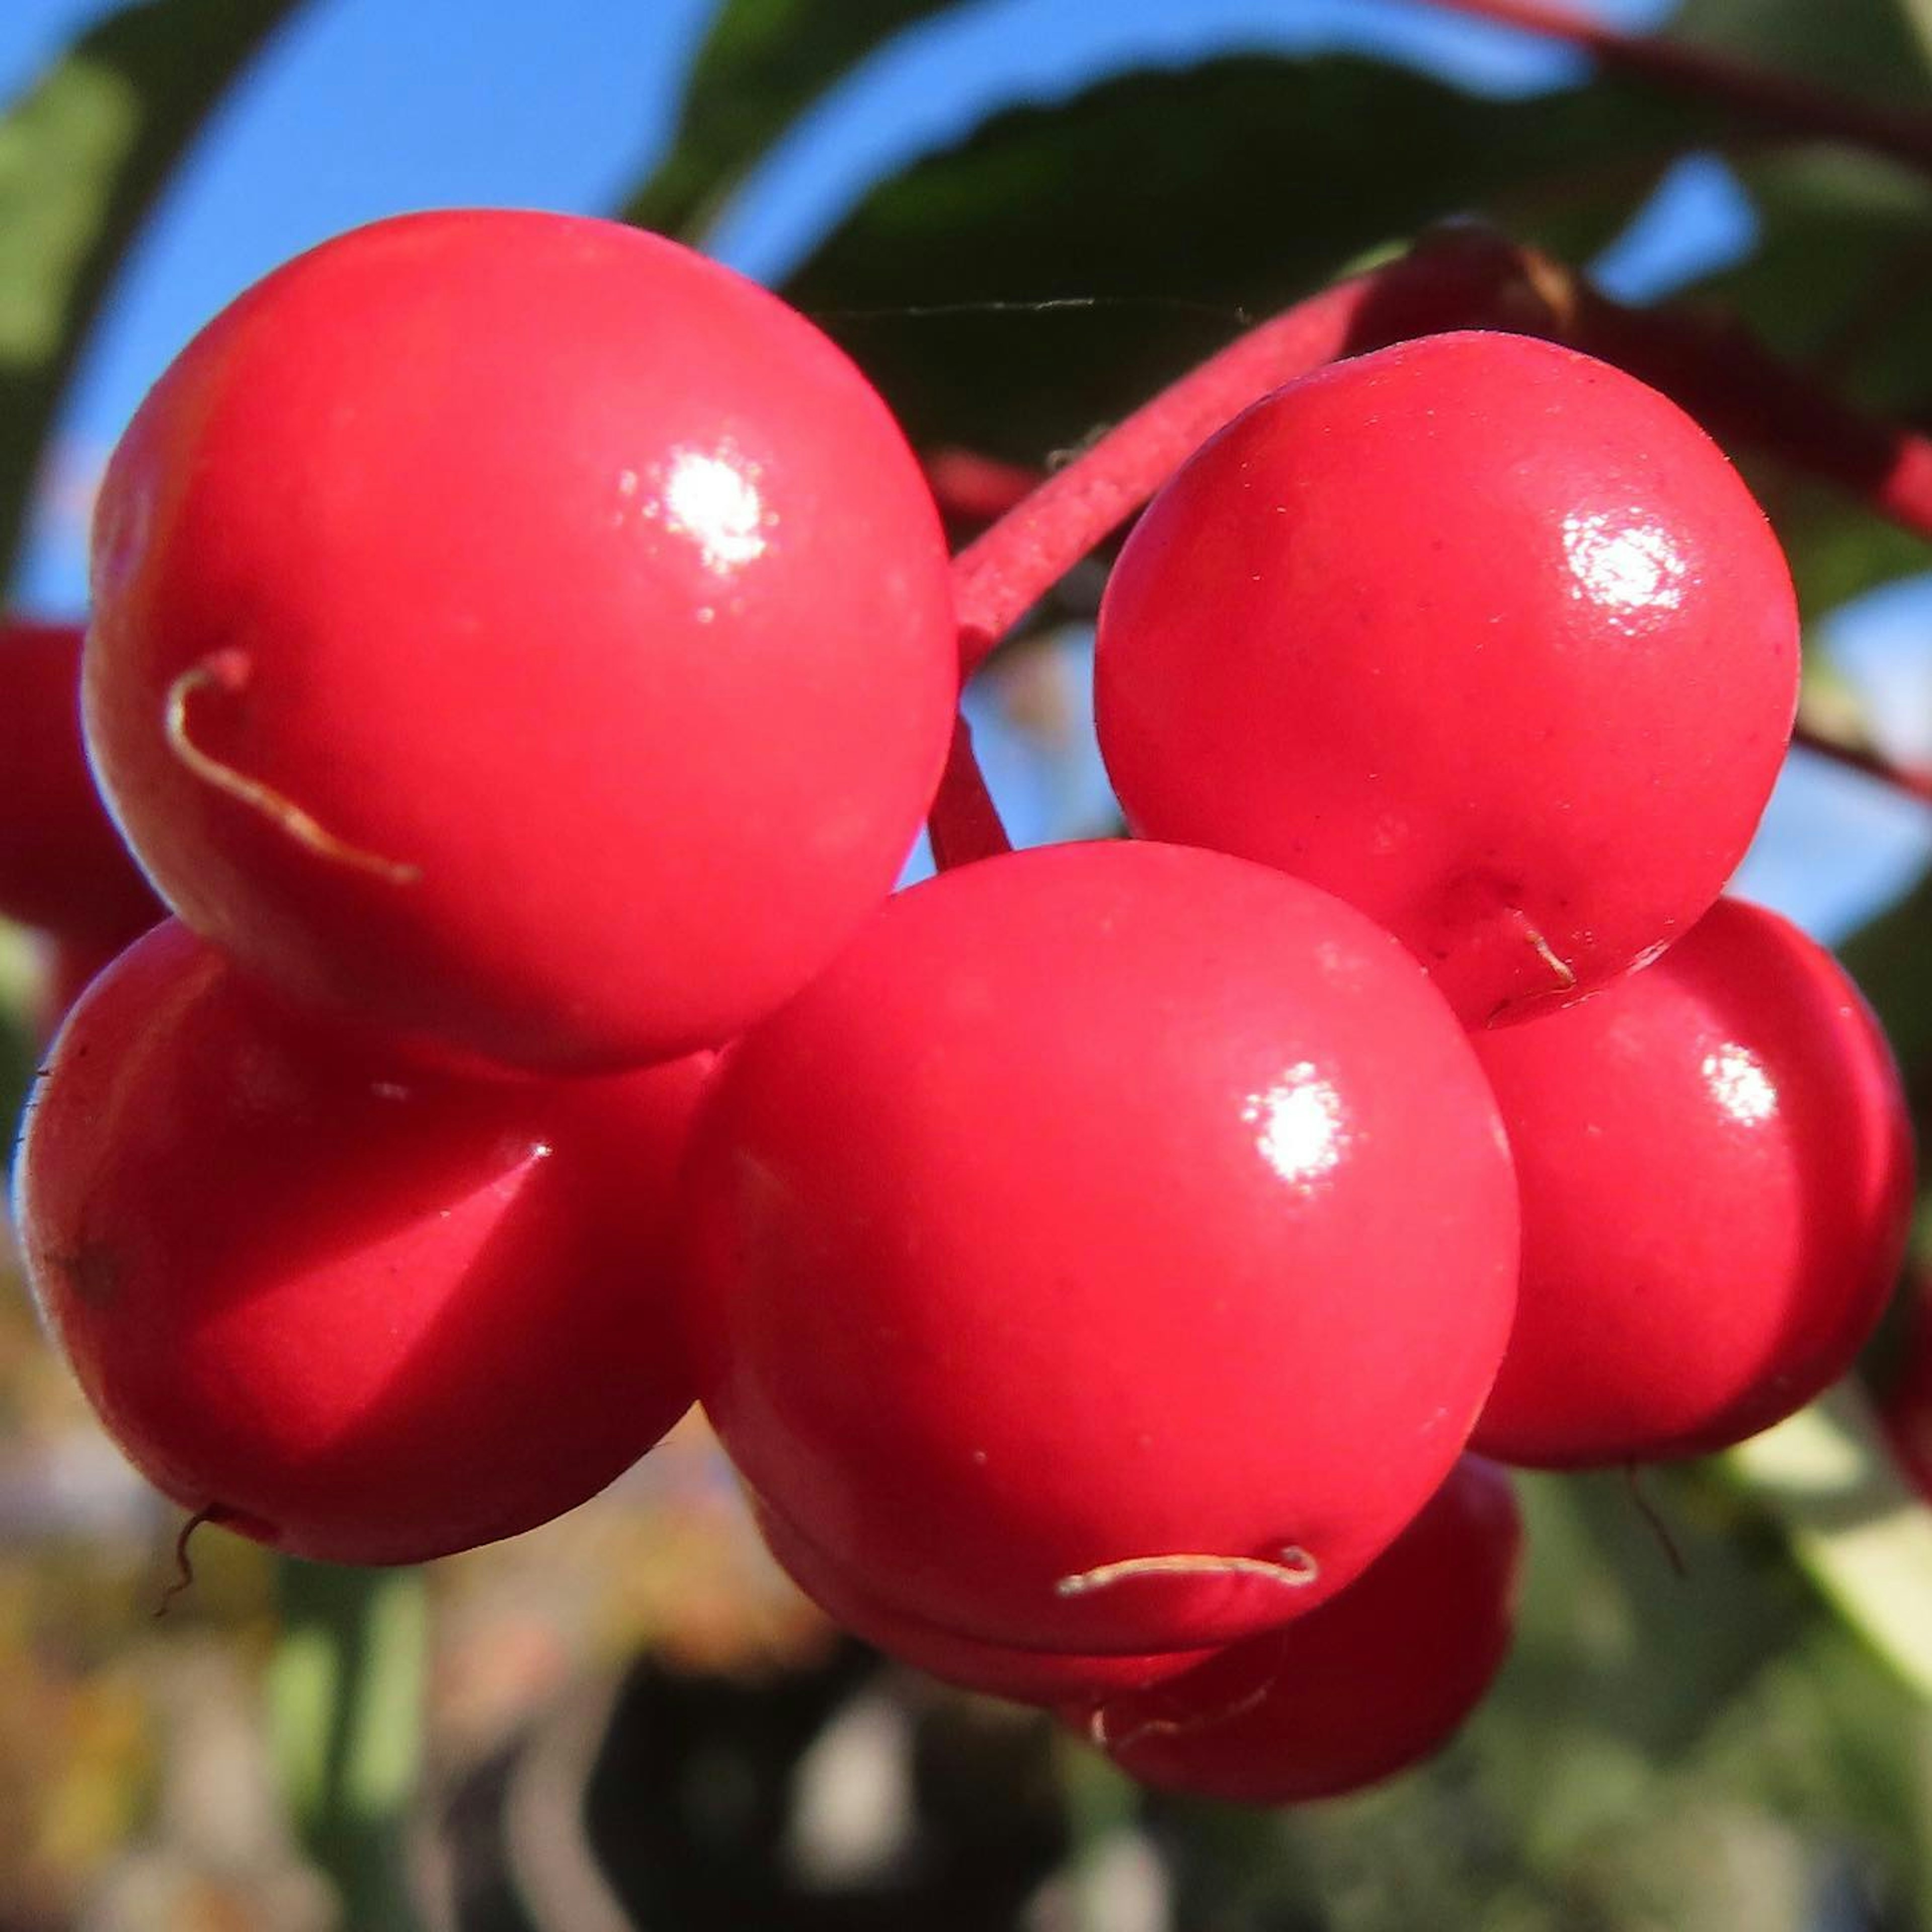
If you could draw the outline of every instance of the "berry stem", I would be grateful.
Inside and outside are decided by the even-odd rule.
[[[962,714],[958,718],[940,782],[928,819],[928,830],[935,865],[940,871],[1011,851],[1011,842],[988,789],[973,748],[970,727]]]
[[[1246,334],[1136,411],[1084,454],[1048,477],[956,559],[953,576],[961,622],[962,675],[969,675],[1001,636],[1044,590],[1142,506],[1177,465],[1249,402],[1340,355],[1370,281],[1360,278],[1328,290]]]
[[[1632,308],[1608,300],[1564,266],[1483,229],[1457,226],[1426,237],[1406,256],[1324,290],[1248,332],[1179,379],[1023,496],[953,560],[962,682],[1052,585],[1135,514],[1182,460],[1252,402],[1334,359],[1417,335],[1455,328],[1492,328],[1542,336],[1616,364],[1670,396],[1723,442],[1756,444],[1798,470],[1829,478],[1859,496],[1876,514],[1932,539],[1932,439],[1866,416],[1764,348],[1740,323],[1704,313]],[[963,729],[956,735],[932,818],[935,856],[942,868],[1008,848]],[[1924,797],[1926,775],[1900,772],[1856,750],[1801,735],[1801,740]]]
[[[922,460],[928,484],[941,512],[949,519],[982,526],[1001,517],[1024,499],[1039,482],[1036,474],[1026,467],[950,446],[932,450]]]
[[[1178,463],[1241,410],[1270,391],[1334,359],[1434,331],[1486,327],[1539,335],[1615,364],[1671,396],[1723,442],[1759,446],[1797,470],[1834,481],[1860,496],[1873,512],[1917,535],[1932,539],[1932,439],[1866,416],[1764,348],[1740,323],[1706,313],[1630,308],[1604,298],[1562,264],[1484,230],[1456,227],[1425,238],[1409,255],[1320,292],[1256,328],[1190,371],[1034,489],[954,559],[962,674],[968,676],[1035,601],[1144,503]]]
[[[1588,52],[1604,67],[1670,91],[1720,100],[1741,116],[1786,135],[1841,142],[1889,157],[1921,171],[1932,172],[1932,119],[1810,84],[1798,77],[1737,60],[1717,50],[1665,36],[1623,33],[1557,0],[1430,0],[1437,8],[1568,43]]]
[[[1474,230],[1452,230],[1430,239],[1388,266],[1340,283],[1259,325],[1190,371],[1037,487],[954,559],[962,677],[969,676],[1003,635],[1046,590],[1134,514],[1180,462],[1251,402],[1342,355],[1410,335],[1490,320],[1492,325],[1533,329],[1538,304],[1526,278],[1525,256],[1498,238]]]
[[[1910,796],[1932,805],[1932,770],[1899,764],[1873,749],[1820,731],[1800,721],[1793,731],[1792,742],[1842,765],[1867,775]]]

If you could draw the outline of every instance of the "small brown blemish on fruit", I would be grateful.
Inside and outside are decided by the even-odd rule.
[[[106,1242],[86,1242],[74,1249],[44,1253],[43,1258],[46,1265],[64,1280],[76,1299],[95,1311],[111,1310],[119,1297],[123,1271],[118,1250]]]

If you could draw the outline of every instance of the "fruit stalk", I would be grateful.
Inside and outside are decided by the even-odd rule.
[[[1850,742],[1810,727],[1801,720],[1793,732],[1793,742],[1822,756],[1870,777],[1910,796],[1932,805],[1932,770],[1898,764],[1868,746]]]
[[[928,818],[928,832],[936,867],[941,872],[980,859],[999,856],[1012,850],[1011,842],[988,788],[974,751],[970,727],[962,714],[957,720],[943,773]]]
[[[1438,8],[1567,42],[1590,53],[1602,66],[1671,92],[1712,98],[1774,131],[1797,136],[1842,142],[1890,157],[1921,171],[1932,171],[1932,122],[1920,114],[1900,112],[1664,35],[1626,34],[1552,0],[1431,0]]]
[[[1044,592],[1139,509],[1181,461],[1251,402],[1342,356],[1402,336],[1468,325],[1472,317],[1487,316],[1497,325],[1533,330],[1538,305],[1520,251],[1488,233],[1458,230],[1438,237],[1388,266],[1341,282],[1260,324],[1196,367],[1128,416],[1082,455],[1052,475],[958,555],[952,565],[962,679],[969,676],[1005,633]]]
[[[1261,396],[1334,360],[1422,334],[1461,328],[1496,328],[1542,336],[1617,365],[1670,396],[1724,443],[1752,443],[1797,469],[1833,481],[1862,497],[1874,512],[1916,534],[1932,538],[1932,439],[1864,414],[1768,351],[1737,323],[1708,314],[1634,309],[1605,298],[1563,265],[1484,230],[1455,227],[1428,238],[1400,260],[1338,284],[1261,324],[1178,380],[1036,488],[957,555],[953,568],[962,676],[970,676],[1006,632],[1044,592],[1138,510],[1184,458]]]

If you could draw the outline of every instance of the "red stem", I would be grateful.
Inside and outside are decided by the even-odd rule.
[[[1448,233],[1387,267],[1335,285],[1261,324],[1188,372],[1065,466],[1052,475],[954,559],[962,680],[1046,590],[1141,508],[1179,463],[1248,405],[1288,382],[1365,346],[1490,318],[1492,326],[1532,328],[1538,303],[1519,251],[1493,237],[1472,231]]]
[[[946,518],[975,524],[989,524],[1016,506],[1036,485],[1039,476],[1029,469],[958,448],[944,448],[929,452],[922,460],[927,481],[936,503]]]
[[[967,677],[1004,634],[1042,592],[1138,508],[1178,464],[1248,403],[1340,355],[1371,282],[1366,278],[1340,284],[1264,323],[1197,367],[1123,422],[1088,452],[1047,478],[954,560],[954,584],[959,621],[962,675]]]
[[[1624,34],[1555,0],[1430,0],[1438,8],[1562,40],[1587,50],[1604,66],[1670,90],[1720,100],[1747,118],[1789,134],[1843,142],[1888,156],[1922,171],[1932,172],[1932,119],[1820,88],[1796,77],[1740,62],[1720,52],[1660,35]]]
[[[1818,732],[1801,722],[1793,731],[1792,742],[1840,764],[1864,774],[1904,794],[1932,806],[1932,770],[1900,765],[1868,747],[1856,745]]]
[[[1010,841],[988,792],[973,749],[970,728],[963,716],[956,718],[952,739],[938,792],[928,817],[928,832],[936,867],[941,871],[1011,851]]]
[[[1874,512],[1932,540],[1932,440],[1861,414],[1770,353],[1736,324],[1701,313],[1629,309],[1603,298],[1563,266],[1483,230],[1444,230],[1397,261],[1325,290],[1259,326],[1190,372],[1036,488],[953,560],[962,683],[1031,605],[1145,502],[1178,464],[1241,410],[1274,388],[1334,359],[1424,334],[1457,328],[1496,328],[1557,340],[1621,367],[1670,395],[1723,441],[1757,444],[1799,470],[1832,478],[1862,496]],[[934,847],[984,856],[984,832],[970,830],[981,808],[998,824],[964,736],[954,742]],[[1918,793],[1917,780],[1906,774],[1901,789]]]

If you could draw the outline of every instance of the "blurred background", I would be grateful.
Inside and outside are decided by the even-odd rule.
[[[95,1431],[0,1256],[0,1928],[828,1927],[1340,1928],[1817,1932],[1932,1926],[1932,1531],[1856,1410],[1806,1418],[1767,1446],[1628,1486],[1622,1478],[1526,1480],[1532,1556],[1519,1645],[1496,1692],[1438,1763],[1361,1798],[1263,1815],[1148,1797],[1030,1714],[940,1690],[838,1637],[764,1559],[703,1430],[692,1424],[604,1497],[544,1532],[413,1574],[365,1579],[285,1562],[218,1533],[196,1539],[194,1584],[156,1618],[179,1524]],[[134,7],[10,0],[0,23],[0,530],[14,616],[84,619],[87,518],[105,458],[146,388],[201,322],[290,254],[364,220],[442,204],[521,205],[617,214],[691,238],[819,316],[886,391],[922,448],[1040,469],[1262,315],[1444,219],[1477,216],[1580,266],[1616,298],[1729,314],[1832,392],[1904,423],[1932,422],[1932,10],[1912,0],[1593,0],[1590,20],[1790,76],[1925,143],[1832,137],[1738,99],[1429,0],[656,0],[522,8],[448,0],[163,0]],[[1900,785],[1796,752],[1738,884],[1844,949],[1892,1031],[1922,1108],[1932,1088],[1932,809]],[[1808,718],[1905,772],[1932,768],[1932,551],[1840,490],[1738,449],[1791,554],[1808,622]],[[1020,843],[1107,831],[1116,817],[1092,740],[1087,679],[1097,569],[1070,578],[976,682],[968,702],[992,788]],[[0,928],[0,1001],[10,1119],[33,1062],[50,954],[36,934]],[[1883,1397],[1913,1336],[1909,1298],[1874,1350],[1870,1384]]]

